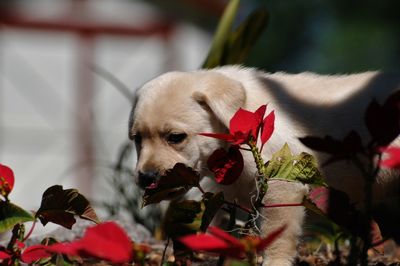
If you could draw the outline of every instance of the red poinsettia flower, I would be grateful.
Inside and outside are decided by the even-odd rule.
[[[261,150],[266,142],[269,140],[272,135],[274,131],[275,118],[275,114],[273,110],[271,113],[267,115],[263,121],[261,132],[261,144],[262,142]]]
[[[5,251],[1,250],[0,253],[0,260],[10,259],[12,256],[13,255]]]
[[[242,172],[244,165],[243,158],[238,146],[231,146],[228,152],[222,148],[216,150],[208,159],[207,163],[209,170],[213,172],[217,183],[225,185],[229,185],[233,183],[238,179]]]
[[[382,148],[379,150],[383,153],[387,153],[389,156],[389,157],[382,160],[380,164],[382,166],[389,168],[400,168],[400,147],[384,147],[386,148]]]
[[[31,264],[41,259],[48,258],[52,256],[52,253],[46,250],[46,246],[40,245],[34,245],[25,249],[24,251],[21,255],[21,259],[24,263]]]
[[[200,133],[200,135],[221,139],[231,143],[235,145],[239,145],[248,143],[250,139],[257,140],[261,128],[261,141],[263,146],[272,135],[274,128],[274,118],[275,120],[274,112],[272,112],[263,120],[264,115],[266,110],[267,105],[263,105],[254,112],[251,112],[240,108],[233,116],[230,121],[229,130],[229,134],[213,133]]]
[[[88,228],[82,238],[76,241],[69,243],[60,243],[49,246],[40,245],[32,246],[24,251],[21,257],[24,262],[29,263],[33,262],[39,259],[49,257],[53,253],[58,253],[75,256],[88,257],[93,257],[112,262],[113,263],[126,263],[131,261],[133,257],[133,248],[131,240],[123,229],[114,222],[107,222]]]
[[[6,198],[13,188],[14,184],[14,175],[13,170],[8,167],[4,165],[0,164],[0,194]]]
[[[184,236],[178,240],[181,242],[193,251],[204,251],[235,258],[243,258],[247,253],[260,252],[266,248],[276,239],[280,236],[287,226],[281,227],[270,234],[267,237],[263,238],[256,236],[248,236],[241,239],[237,239],[219,228],[210,226],[208,230],[209,234],[200,234]]]

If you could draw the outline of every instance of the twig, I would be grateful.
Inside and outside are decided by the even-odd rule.
[[[133,94],[127,86],[118,79],[111,73],[105,69],[99,66],[92,66],[92,68],[93,72],[97,74],[101,77],[108,81],[110,83],[126,98],[132,103],[134,102],[134,96]]]
[[[161,263],[160,265],[164,265],[165,258],[167,250],[170,240],[169,236],[167,239],[166,245],[165,243],[165,247],[163,251]]]
[[[224,203],[231,206],[236,207],[248,213],[252,213],[252,210],[246,207],[242,206],[235,202],[234,203],[224,200]]]
[[[35,219],[33,222],[33,223],[29,231],[25,237],[24,238],[22,242],[25,242],[30,236],[34,230],[37,220]]]

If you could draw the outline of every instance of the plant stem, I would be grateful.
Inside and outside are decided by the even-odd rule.
[[[266,170],[264,162],[261,153],[256,144],[256,140],[250,139],[248,143],[249,146],[253,156],[257,169],[257,173],[258,173],[256,181],[257,183],[257,187],[259,188],[259,192],[253,206],[253,209],[249,214],[248,220],[244,228],[248,228],[255,227],[255,225],[251,222],[253,218],[257,215],[257,212],[259,208],[263,207],[263,201],[264,197],[267,192],[268,188],[268,183],[267,185],[268,178],[266,174]],[[254,262],[249,262],[252,263]]]
[[[203,195],[206,193],[200,185],[199,183],[197,187]]]
[[[8,251],[9,250],[12,250],[17,240],[22,241],[25,231],[25,229],[24,224],[17,224],[13,227],[12,231],[12,235],[10,240],[7,246]]]
[[[256,147],[256,142],[252,140],[249,141],[250,151],[252,152],[256,165],[258,173],[258,176],[262,178],[266,178],[265,175],[265,167],[264,162],[262,158],[261,154],[257,146]]]
[[[368,250],[372,244],[372,239],[370,231],[371,229],[371,223],[373,219],[372,215],[373,209],[372,203],[373,199],[373,186],[380,169],[379,165],[381,157],[379,154],[377,165],[376,168],[371,157],[369,161],[370,163],[367,170],[357,156],[354,156],[353,161],[354,163],[364,175],[365,184],[364,189],[365,196],[364,200],[365,208],[365,222],[363,230],[364,235],[362,235],[364,241],[361,253],[361,259],[360,264],[363,266],[368,266]]]
[[[29,231],[22,241],[23,242],[24,242],[29,238],[33,231],[35,227],[37,221],[36,218],[33,222],[33,223]]]
[[[163,251],[161,263],[160,265],[162,265],[160,266],[164,265],[165,258],[167,250],[170,240],[169,236],[167,239],[166,245],[165,243],[165,247]]]
[[[224,200],[224,203],[231,206],[236,207],[248,213],[252,213],[252,210],[249,208],[242,206],[235,202],[234,203]]]
[[[256,164],[257,169],[258,173],[257,181],[259,188],[259,194],[257,198],[255,203],[255,207],[256,209],[263,206],[262,201],[268,189],[268,183],[267,185],[268,178],[266,174],[266,170],[265,166],[264,161],[262,158],[261,153],[258,148],[255,141],[251,140],[250,140],[248,144],[249,145]]]
[[[247,255],[247,257],[248,261],[251,266],[257,266],[257,257],[255,253],[253,252],[249,252]]]

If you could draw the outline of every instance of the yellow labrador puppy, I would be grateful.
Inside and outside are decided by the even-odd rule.
[[[236,66],[226,66],[214,69],[188,72],[175,72],[167,73],[150,81],[137,91],[137,98],[131,114],[129,129],[129,136],[136,142],[138,155],[136,171],[138,184],[143,187],[150,184],[167,169],[171,168],[178,162],[184,163],[205,175],[209,174],[206,165],[207,158],[215,149],[228,145],[218,140],[198,135],[201,132],[227,132],[230,119],[240,107],[251,111],[268,102],[268,110],[275,110],[276,118],[274,134],[262,150],[265,160],[270,159],[271,155],[287,143],[295,154],[305,151],[314,154],[319,162],[324,162],[325,157],[308,149],[299,142],[298,138],[308,135],[321,136],[329,135],[341,139],[352,129],[358,131],[363,139],[367,139],[368,135],[363,120],[364,113],[370,101],[374,98],[381,102],[389,95],[400,88],[400,76],[372,72],[350,75],[324,76],[311,73],[291,74],[279,73],[269,74],[253,69]],[[274,266],[291,265],[296,254],[296,244],[301,231],[304,214],[304,207],[286,207],[262,210],[262,228],[264,235],[284,224],[289,225],[284,233],[266,252],[264,264]],[[362,200],[363,180],[357,169],[344,162],[340,162],[321,169],[329,184],[350,194],[355,202]],[[241,204],[250,206],[254,189],[255,166],[251,155],[243,151],[245,162],[245,169],[238,181],[229,186],[219,186],[207,178],[203,179],[207,190],[223,190],[227,199],[238,199]],[[269,190],[265,199],[267,203],[291,203],[300,202],[308,190],[306,186],[300,184],[281,181],[270,181]],[[388,181],[379,186],[376,191],[378,195]]]

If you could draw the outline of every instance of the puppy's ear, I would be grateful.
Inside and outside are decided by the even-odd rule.
[[[243,107],[246,101],[246,93],[244,88],[242,84],[237,81],[221,75],[222,76],[215,77],[211,80],[207,82],[207,86],[200,91],[193,92],[193,97],[198,103],[211,111],[216,117],[220,121],[227,127],[229,128],[229,124],[230,120],[236,111],[241,107]]]

